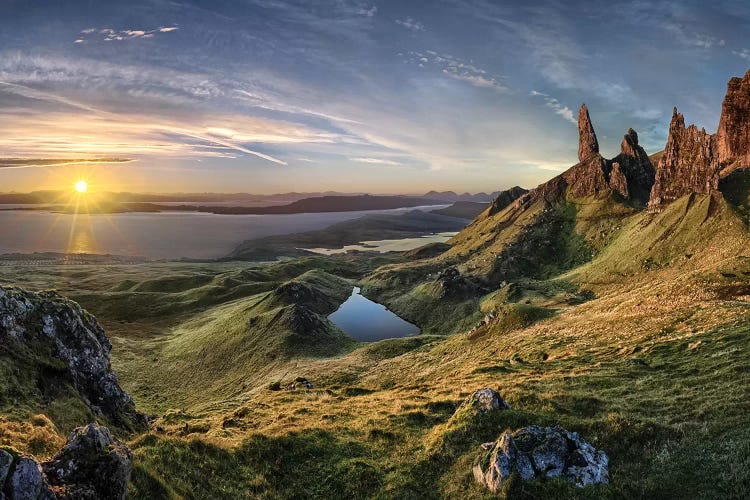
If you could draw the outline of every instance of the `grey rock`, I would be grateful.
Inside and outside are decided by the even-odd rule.
[[[0,489],[2,489],[2,486],[5,482],[10,472],[14,459],[12,454],[4,450],[0,450]]]
[[[473,470],[475,479],[491,491],[498,492],[504,483],[515,471],[522,480],[528,481],[539,478],[547,478],[560,477],[572,482],[578,487],[609,482],[608,459],[607,455],[579,437],[578,433],[570,432],[558,426],[552,427],[529,426],[511,433],[505,432],[488,452],[485,446]]]
[[[144,416],[136,412],[133,401],[119,386],[116,373],[111,368],[110,359],[111,343],[94,317],[85,311],[76,303],[66,299],[54,292],[35,293],[15,288],[0,287],[0,342],[48,346],[52,356],[66,363],[68,379],[96,415],[104,417],[124,427],[145,427]]]
[[[28,457],[20,457],[17,462],[12,476],[10,479],[10,498],[13,500],[40,500],[52,499],[56,498],[50,489],[39,463],[32,458]]]
[[[490,388],[483,388],[476,391],[463,402],[461,406],[470,406],[478,413],[496,410],[506,410],[511,408],[506,401],[502,398],[498,392]]]
[[[69,436],[67,443],[59,453],[43,466],[50,483],[61,488],[65,492],[64,496],[68,498],[86,498],[106,500],[120,500],[126,498],[132,467],[132,455],[130,449],[123,443],[112,437],[108,429],[97,424],[91,424],[78,428]]]

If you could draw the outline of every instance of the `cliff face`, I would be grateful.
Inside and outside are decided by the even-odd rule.
[[[649,210],[658,211],[666,204],[682,196],[692,193],[719,195],[719,180],[735,170],[750,167],[750,71],[742,78],[733,78],[729,81],[717,133],[712,135],[694,125],[686,127],[683,115],[674,110],[665,151],[657,167],[655,183],[649,199]]]
[[[654,186],[651,192],[649,203],[649,208],[654,210],[683,196],[691,193],[710,194],[718,193],[719,165],[715,137],[707,133],[704,129],[698,130],[695,125],[685,126],[684,117],[674,108],[666,148],[657,168]]]
[[[718,156],[718,160],[723,169],[750,168],[750,70],[741,78],[732,78],[729,82],[726,96],[723,102],[721,118],[716,136],[716,152]]]

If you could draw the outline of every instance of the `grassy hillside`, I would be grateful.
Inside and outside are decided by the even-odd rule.
[[[747,230],[739,203],[689,195],[656,214],[636,210],[614,197],[560,200],[479,217],[447,247],[404,255],[315,257],[264,265],[238,263],[0,269],[3,282],[24,279],[32,288],[54,283],[97,314],[113,339],[113,361],[122,383],[141,408],[157,416],[149,432],[131,439],[135,460],[133,498],[349,497],[400,498],[490,497],[475,484],[470,470],[482,443],[494,440],[504,430],[531,424],[559,424],[578,433],[610,456],[611,485],[579,489],[560,481],[512,484],[511,498],[746,498],[750,493],[750,433],[745,430],[750,398],[750,326],[750,260]],[[324,319],[356,285],[423,329],[423,335],[362,345],[345,337]],[[18,417],[10,413],[0,425],[6,441],[42,455],[63,431],[54,421],[40,426],[32,446]],[[513,409],[476,417],[455,410],[472,391],[486,386],[497,388]],[[299,376],[312,381],[313,390],[285,388]],[[534,260],[525,255],[549,240],[555,241]],[[516,258],[516,272],[497,263]],[[49,414],[48,409],[33,407],[27,411]]]

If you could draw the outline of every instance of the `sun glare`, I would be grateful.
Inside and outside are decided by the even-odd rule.
[[[85,180],[80,180],[75,183],[74,187],[75,191],[82,194],[87,192],[88,190],[88,184]]]

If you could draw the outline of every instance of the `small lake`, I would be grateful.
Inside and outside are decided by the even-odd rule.
[[[363,342],[373,342],[385,339],[405,337],[417,335],[420,331],[417,326],[401,318],[382,305],[368,299],[360,294],[360,288],[354,287],[352,294],[339,308],[339,309],[328,317],[331,322],[355,340]]]

